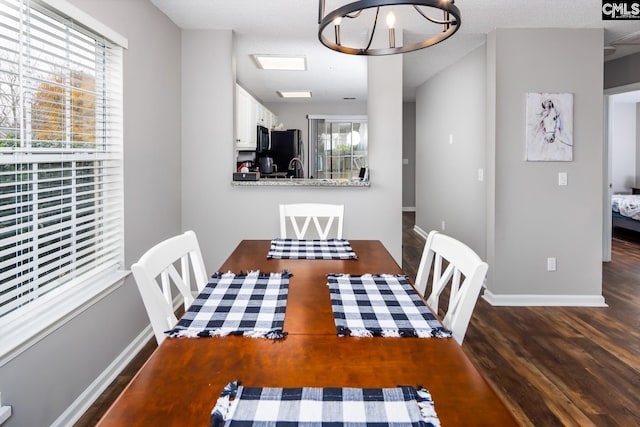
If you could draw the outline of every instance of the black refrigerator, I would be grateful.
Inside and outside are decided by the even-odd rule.
[[[303,170],[304,158],[303,143],[300,129],[290,129],[282,131],[271,131],[271,143],[270,154],[273,159],[273,163],[277,166],[277,172],[287,172],[287,177],[304,178]],[[300,162],[296,161],[292,163],[293,170],[289,170],[289,166],[293,158],[298,158]]]

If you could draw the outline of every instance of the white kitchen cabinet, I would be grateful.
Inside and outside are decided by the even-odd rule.
[[[257,119],[259,124],[271,130],[277,125],[277,118],[274,113],[269,110],[263,105],[259,103],[258,110],[258,114]]]
[[[267,115],[268,111],[263,105],[258,103],[256,107],[257,115],[257,124],[262,126],[269,127],[267,121]]]
[[[244,89],[240,86],[236,84],[236,112],[235,121],[236,129],[235,146],[236,150],[245,151],[255,150],[257,146],[257,125],[263,126],[271,130],[276,125],[277,118],[273,113],[260,103]]]
[[[251,95],[238,85],[236,85],[236,133],[235,146],[237,150],[255,150],[257,142],[257,134],[256,130],[257,122],[257,101]]]
[[[266,117],[267,127],[271,130],[277,126],[277,116],[269,110],[267,110]]]

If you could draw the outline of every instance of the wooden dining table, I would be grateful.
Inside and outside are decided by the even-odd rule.
[[[291,272],[284,325],[285,339],[276,340],[238,336],[195,338],[168,338],[160,345],[99,422],[98,426],[209,426],[211,411],[225,384],[238,379],[248,386],[283,387],[395,387],[399,385],[420,385],[430,390],[441,426],[469,426],[480,425],[503,426],[518,425],[511,413],[464,353],[460,345],[452,338],[337,337],[327,283],[327,273],[366,274],[404,274],[401,269],[380,241],[349,240],[358,260],[267,259],[270,240],[243,240],[218,270],[235,272],[257,270],[264,272],[279,272],[285,270]]]

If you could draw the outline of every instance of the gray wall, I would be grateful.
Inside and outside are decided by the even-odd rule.
[[[488,152],[494,151],[494,164],[488,168],[494,199],[488,206],[488,223],[494,230],[488,237],[487,260],[490,266],[488,289],[497,304],[502,296],[507,304],[514,301],[548,304],[601,304],[603,141],[603,77],[602,56],[603,32],[597,29],[572,30],[554,29],[498,29],[488,39],[488,86],[496,88],[488,91],[488,105],[495,107],[488,118]],[[524,162],[525,110],[525,93],[534,92],[568,92],[574,94],[574,153],[572,162]],[[547,272],[547,257],[557,257],[557,272]],[[558,187],[558,172],[568,172],[568,186]],[[553,66],[539,67],[540,57]]]
[[[182,35],[182,119],[183,131],[182,206],[183,228],[196,230],[207,267],[211,272],[218,268],[241,239],[271,239],[279,233],[278,203],[308,202],[345,203],[346,218],[344,224],[345,237],[352,239],[380,239],[397,261],[401,261],[401,144],[389,144],[390,135],[402,135],[401,103],[401,68],[386,70],[395,59],[387,58],[375,64],[369,78],[375,81],[368,100],[377,99],[377,107],[368,106],[370,146],[370,163],[372,183],[370,188],[251,187],[236,187],[231,185],[231,176],[234,169],[233,128],[233,90],[235,80],[232,55],[233,41],[231,31],[203,31],[183,30]],[[386,75],[375,74],[376,67],[385,70]],[[374,122],[383,129],[375,129]],[[281,114],[269,105],[277,115]]]
[[[182,37],[182,216],[184,229],[193,229],[198,237],[207,271],[214,272],[242,238],[250,238],[249,227],[259,222],[255,201],[250,197],[232,197],[230,182],[235,163],[233,148],[233,130],[234,124],[233,103],[235,79],[232,64],[232,32],[227,30],[182,30]]]
[[[128,39],[129,47],[124,56],[124,96],[125,242],[127,267],[147,249],[161,239],[180,232],[180,32],[174,24],[146,0],[71,0],[74,4]],[[122,287],[91,305],[13,360],[0,367],[0,390],[4,404],[12,406],[13,415],[2,427],[45,426],[54,422],[148,326],[149,322],[133,279],[129,277]],[[143,341],[152,337],[151,329],[147,329]],[[162,72],[158,73],[158,64],[162,64]]]
[[[486,242],[485,229],[485,183],[478,180],[478,169],[485,169],[485,47],[480,47],[457,63],[429,80],[418,88],[416,95],[416,225],[426,233],[434,229],[442,231],[442,221],[446,222],[444,232],[466,243],[484,259]]]
[[[373,192],[362,207],[365,212],[358,220],[363,228],[357,235],[364,239],[380,239],[399,265],[402,265],[402,141],[403,135],[402,122],[403,62],[400,54],[380,57],[368,57],[368,112],[369,150],[370,154],[369,163]]]
[[[603,144],[602,114],[603,102],[602,31],[596,29],[574,30],[550,29],[498,29],[488,35],[486,46],[478,49],[419,87],[416,105],[416,158],[421,167],[416,170],[417,226],[426,232],[446,224],[445,232],[464,241],[488,261],[490,266],[485,297],[494,304],[517,305],[600,305],[603,301],[601,296]],[[574,94],[574,160],[570,162],[524,162],[525,114],[525,96],[526,92],[569,92]],[[558,187],[558,172],[568,172],[569,186]],[[557,272],[547,272],[547,257],[557,257]],[[485,182],[478,181],[478,170],[484,166]],[[543,58],[554,67],[539,67],[539,58]],[[449,135],[453,135],[453,144],[449,144]]]
[[[634,83],[640,82],[640,73],[637,71],[640,70],[640,53],[635,53],[637,54],[627,56],[614,60],[605,62],[604,67],[604,88],[608,89],[616,87],[628,85]]]
[[[416,164],[416,102],[403,102],[403,149],[402,158],[407,160],[407,164],[403,163],[402,172],[402,202],[403,210],[408,211],[415,211],[416,203],[416,168],[418,167]]]

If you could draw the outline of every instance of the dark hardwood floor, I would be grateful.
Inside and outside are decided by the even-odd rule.
[[[609,308],[554,307],[493,307],[480,298],[477,304],[462,347],[523,426],[640,426],[640,234],[621,231],[614,231],[612,262],[603,264],[603,293]],[[75,425],[93,427],[156,347],[153,338],[142,351]],[[414,280],[425,240],[413,231],[414,213],[403,213],[403,270]],[[477,414],[481,425],[482,414]]]
[[[609,308],[556,307],[492,307],[480,297],[477,303],[463,345],[463,349],[500,396],[523,426],[640,426],[640,234],[615,229],[612,244],[612,262],[603,263],[603,293]],[[424,240],[413,231],[414,213],[405,213],[403,217],[403,269],[414,278]]]

